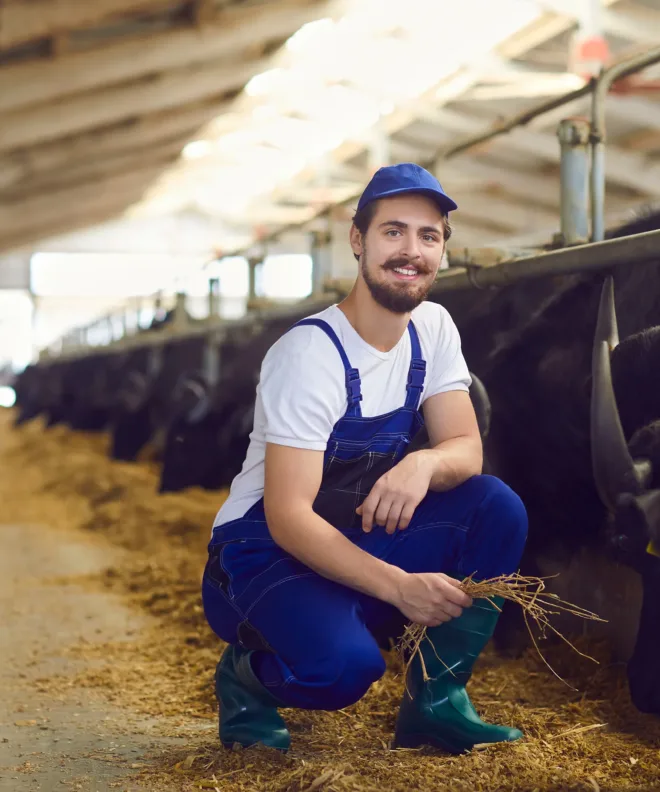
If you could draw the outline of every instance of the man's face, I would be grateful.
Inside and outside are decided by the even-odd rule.
[[[376,302],[393,313],[401,314],[410,312],[424,300],[433,284],[444,253],[443,216],[433,201],[421,195],[410,194],[380,200],[366,234],[363,238],[354,226],[351,230],[351,245],[354,253],[360,256],[360,273]]]

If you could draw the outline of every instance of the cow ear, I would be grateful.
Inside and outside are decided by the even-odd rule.
[[[616,509],[617,497],[624,492],[635,494],[641,493],[650,482],[651,468],[649,461],[633,461],[628,449],[621,423],[611,377],[610,350],[618,344],[618,334],[614,303],[613,281],[612,276],[607,276],[602,289],[592,355],[592,390],[590,412],[590,431],[593,474],[600,499],[611,512]]]

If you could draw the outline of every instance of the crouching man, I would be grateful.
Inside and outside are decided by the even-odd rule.
[[[517,729],[482,722],[465,691],[474,663],[493,632],[499,613],[488,600],[470,600],[457,582],[471,573],[478,580],[516,571],[527,535],[527,514],[518,496],[497,478],[482,475],[482,444],[469,394],[470,378],[456,327],[445,308],[425,300],[437,274],[450,230],[448,215],[456,206],[431,174],[409,162],[380,169],[362,194],[350,233],[350,245],[360,266],[356,282],[346,300],[296,324],[270,348],[263,362],[257,390],[254,427],[244,465],[216,518],[202,588],[205,615],[214,632],[229,644],[216,670],[216,691],[220,707],[220,739],[225,746],[262,744],[286,751],[291,737],[277,708],[336,710],[356,703],[386,671],[380,647],[400,636],[409,620],[426,626],[429,640],[421,645],[430,680],[424,682],[419,657],[412,662],[396,725],[394,746],[413,747],[426,744],[457,754],[479,743],[517,740],[523,735]],[[407,453],[412,438],[425,423],[430,448]]]

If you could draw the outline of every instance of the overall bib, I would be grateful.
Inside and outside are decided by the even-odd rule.
[[[338,710],[359,700],[386,669],[380,648],[403,633],[407,621],[399,610],[389,604],[322,577],[279,547],[268,532],[262,497],[244,516],[214,528],[202,585],[204,611],[211,628],[222,640],[253,651],[252,667],[259,681],[285,707]],[[526,540],[527,521],[525,509],[517,496],[499,479],[485,475],[475,476],[449,492],[429,492],[417,508],[407,529],[390,534],[376,524],[370,533],[363,532],[357,510],[379,478],[399,462],[424,422],[419,408],[427,368],[413,321],[408,324],[411,355],[404,405],[381,416],[363,417],[361,413],[361,382],[332,327],[320,319],[304,319],[293,326],[312,325],[330,336],[344,367],[348,408],[334,427],[327,444],[321,483],[313,510],[367,553],[412,573],[435,572],[482,578],[515,572]]]

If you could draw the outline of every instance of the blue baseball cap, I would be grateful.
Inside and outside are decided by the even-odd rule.
[[[429,172],[415,163],[402,163],[391,166],[381,167],[374,175],[361,196],[357,208],[358,212],[374,200],[409,193],[420,193],[426,195],[435,201],[443,213],[447,214],[451,211],[458,209],[457,205],[444,191],[438,180]]]

